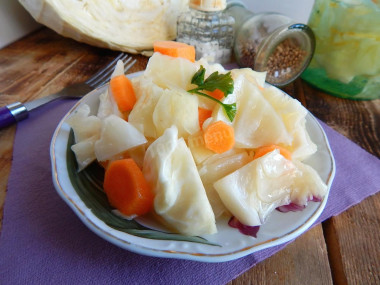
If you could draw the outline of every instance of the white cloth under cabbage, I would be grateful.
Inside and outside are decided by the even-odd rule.
[[[141,53],[152,50],[153,42],[159,40],[173,40],[176,36],[176,21],[179,14],[188,8],[188,0],[124,0],[122,1],[114,0],[18,0],[37,22],[41,23],[54,30],[59,34],[90,45],[133,53]]]

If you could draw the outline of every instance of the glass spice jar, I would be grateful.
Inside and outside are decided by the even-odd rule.
[[[249,67],[256,71],[267,71],[266,81],[276,86],[284,86],[298,78],[308,65],[313,55],[315,47],[315,40],[313,32],[307,25],[303,24],[297,23],[290,18],[284,15],[275,13],[265,13],[255,14],[247,9],[244,4],[238,1],[233,1],[227,4],[226,13],[232,16],[235,20],[235,27],[234,55],[236,61],[240,67]]]
[[[177,41],[186,43],[194,46],[196,51],[196,59],[205,58],[209,61],[222,64],[230,62],[234,38],[234,19],[230,16],[224,13],[226,6],[226,0],[190,0],[189,5],[190,10],[181,14],[177,21]]]

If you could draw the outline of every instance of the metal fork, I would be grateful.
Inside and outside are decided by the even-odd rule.
[[[86,81],[79,83],[73,84],[64,88],[58,92],[41,98],[36,100],[24,103],[16,102],[0,108],[0,129],[18,122],[28,117],[30,111],[47,103],[59,98],[80,98],[89,92],[103,85],[108,82],[114,70],[116,64],[118,60],[122,60],[124,64],[124,73],[135,64],[136,60],[134,60],[126,54],[120,53],[116,58],[105,67],[99,71]]]

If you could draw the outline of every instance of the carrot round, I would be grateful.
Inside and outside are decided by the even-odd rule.
[[[253,159],[255,159],[261,157],[270,152],[271,152],[276,149],[279,149],[281,155],[285,157],[286,159],[291,160],[291,152],[285,148],[281,146],[277,145],[266,145],[268,146],[264,146],[260,147],[255,151]]]
[[[209,110],[204,108],[198,107],[198,116],[200,129],[202,129],[202,128],[204,121],[211,117],[212,113],[212,110]]]
[[[131,82],[125,75],[120,75],[115,77],[110,80],[110,87],[113,97],[115,100],[120,111],[123,112],[132,110],[132,109],[136,102],[136,98],[132,83]]]
[[[218,100],[222,100],[225,97],[223,91],[220,90],[220,89],[216,89],[213,91],[208,91],[207,94],[213,97]]]
[[[204,139],[206,148],[207,148],[217,153],[222,153],[227,151],[231,149],[235,145],[234,131],[233,127],[229,125],[222,121],[218,121],[210,124],[204,131]]]
[[[188,45],[184,43],[172,41],[158,41],[153,43],[154,52],[159,52],[159,53],[173,57],[179,57],[187,59],[191,61],[191,62],[195,62],[195,50],[194,46]]]
[[[111,205],[127,216],[138,215],[143,215],[150,211],[153,205],[154,195],[142,172],[133,159],[128,158],[128,159],[115,160],[110,163],[105,173],[104,184],[104,190]]]

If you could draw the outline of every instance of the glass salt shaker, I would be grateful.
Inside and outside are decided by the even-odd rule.
[[[267,71],[266,81],[269,83],[279,87],[287,85],[299,77],[308,65],[313,55],[315,48],[315,39],[313,31],[306,25],[297,23],[290,18],[284,15],[275,13],[265,13],[255,14],[247,9],[244,4],[239,1],[233,1],[228,3],[226,13],[232,16],[235,20],[234,31],[235,29],[234,53],[236,61],[240,67],[249,67],[256,71]]]
[[[226,6],[226,0],[190,0],[189,4],[190,10],[189,12],[182,13],[177,20],[177,41],[186,43],[195,46],[196,52],[196,59],[205,58],[210,62],[221,63],[221,64],[230,62],[234,38],[234,19],[230,16],[224,13]]]

